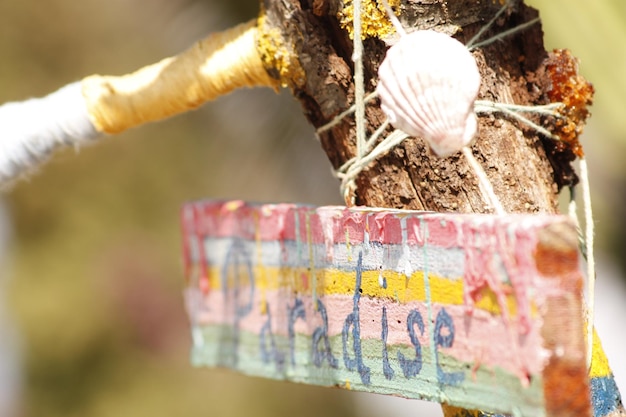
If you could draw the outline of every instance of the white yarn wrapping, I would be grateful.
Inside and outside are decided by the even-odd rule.
[[[47,159],[54,150],[66,146],[73,146],[77,147],[98,138],[99,134],[90,121],[84,99],[82,94],[80,82],[74,82],[45,97],[32,99],[20,102],[10,102],[0,106],[0,187],[5,186],[11,181],[32,170]]]

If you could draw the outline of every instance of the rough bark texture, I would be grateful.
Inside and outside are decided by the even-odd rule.
[[[264,0],[265,17],[262,23],[266,30],[272,30],[298,59],[299,77],[283,78],[291,87],[295,96],[302,104],[306,116],[314,126],[320,127],[354,103],[353,64],[351,60],[352,42],[336,17],[345,5],[339,0]],[[443,160],[432,156],[421,139],[411,138],[369,166],[357,178],[356,204],[380,207],[390,207],[437,211],[484,212],[488,210],[479,191],[475,177],[461,154]],[[472,150],[483,166],[506,210],[510,212],[555,212],[557,208],[556,196],[560,186],[575,179],[568,164],[572,154],[555,152],[554,146],[531,130],[500,115],[479,118],[479,133]],[[545,61],[548,55],[543,46],[541,25],[537,24],[527,30],[475,51],[474,55],[478,64],[482,79],[479,99],[521,104],[543,104],[548,101],[546,91],[551,86],[545,70]],[[449,33],[465,44],[502,6],[492,0],[403,0],[401,7],[401,19],[405,28],[434,29]],[[350,115],[332,129],[320,134],[320,141],[334,168],[340,166],[355,154],[355,120]],[[364,40],[365,87],[367,92],[375,90],[377,69],[388,47],[383,40],[371,37]],[[519,3],[502,16],[484,37],[488,37],[537,17],[537,11]],[[375,101],[366,106],[367,131],[370,135],[386,118]]]

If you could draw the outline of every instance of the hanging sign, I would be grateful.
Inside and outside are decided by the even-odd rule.
[[[193,334],[192,360],[195,365],[228,367],[249,375],[435,401],[465,408],[524,416],[591,415],[583,333],[582,302],[577,232],[570,220],[562,216],[524,215],[499,216],[446,214],[364,208],[318,207],[291,205],[251,205],[240,201],[222,202],[189,203],[181,210],[187,281],[185,296]]]

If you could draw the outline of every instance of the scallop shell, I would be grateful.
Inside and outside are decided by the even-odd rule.
[[[440,157],[452,155],[471,143],[476,132],[477,124],[473,108],[480,86],[480,75],[474,58],[463,44],[447,35],[430,30],[415,32],[402,36],[398,42],[389,49],[379,69],[377,91],[381,100],[381,107],[389,119],[392,125],[410,135],[423,138],[428,144],[433,153]]]

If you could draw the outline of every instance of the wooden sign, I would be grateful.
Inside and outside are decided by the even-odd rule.
[[[582,286],[576,229],[566,217],[535,215],[490,216],[445,214],[361,208],[266,205],[211,201],[188,204],[181,210],[188,283],[185,294],[193,335],[192,362],[201,366],[225,366],[249,375],[429,400],[460,407],[521,416],[591,416],[589,383],[585,361],[582,313]]]

